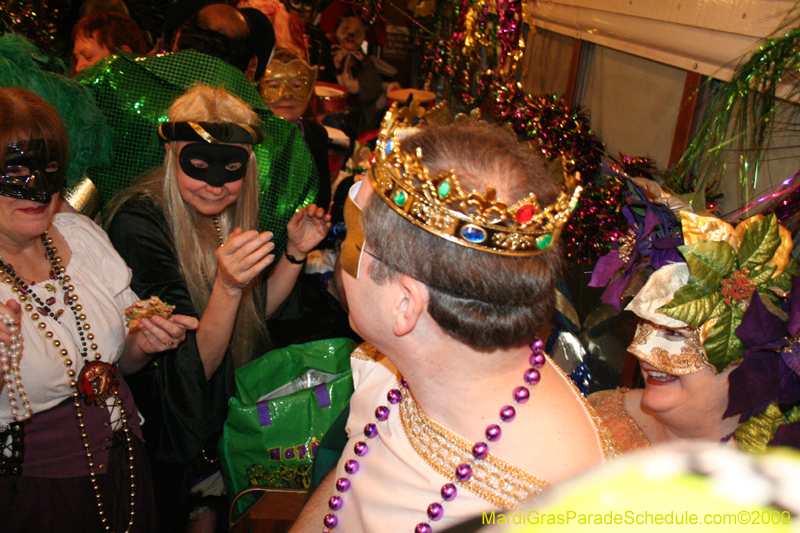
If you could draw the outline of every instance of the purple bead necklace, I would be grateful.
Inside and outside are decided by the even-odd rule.
[[[458,491],[457,486],[468,482],[472,478],[474,462],[486,459],[489,453],[489,446],[487,442],[476,442],[472,448],[472,459],[455,467],[453,481],[443,485],[440,491],[442,499],[429,505],[427,509],[428,521],[416,524],[414,533],[432,533],[432,527],[430,523],[440,520],[444,515],[443,503],[455,499]],[[524,404],[530,399],[530,390],[527,385],[534,387],[540,380],[539,368],[545,365],[544,342],[538,338],[529,346],[532,352],[529,358],[531,366],[522,375],[526,384],[515,388],[512,395],[515,404]],[[328,533],[338,526],[338,518],[335,513],[344,507],[343,494],[349,491],[351,487],[350,478],[359,472],[361,463],[356,459],[349,459],[344,465],[346,476],[339,478],[335,484],[338,493],[327,501],[331,512],[324,517],[324,533]],[[503,434],[500,424],[490,424],[485,431],[486,441],[497,442]],[[502,407],[499,415],[502,423],[511,423],[516,417],[516,408],[510,404]],[[400,389],[392,389],[387,394],[388,405],[396,405],[402,401],[404,392]],[[378,423],[388,420],[391,411],[389,406],[381,405],[374,411]],[[353,449],[356,457],[363,457],[369,452],[369,446],[365,440],[356,442]],[[364,429],[364,434],[367,440],[373,439],[379,435],[377,423],[367,423]],[[401,376],[400,383],[403,390],[408,389],[408,383]]]

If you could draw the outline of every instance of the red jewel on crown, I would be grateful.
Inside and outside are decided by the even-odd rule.
[[[535,206],[531,204],[526,204],[519,209],[516,214],[516,220],[518,224],[524,224],[532,220],[537,211]]]

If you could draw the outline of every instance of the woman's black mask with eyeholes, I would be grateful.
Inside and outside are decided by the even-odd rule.
[[[42,139],[32,139],[8,144],[5,151],[5,162],[0,171],[0,195],[13,198],[29,200],[46,204],[50,203],[53,195],[61,191],[65,182],[65,169],[59,167],[58,161],[48,154],[47,143]]]
[[[243,147],[225,144],[190,143],[184,146],[181,150],[179,156],[179,164],[184,173],[191,178],[202,181],[213,187],[221,187],[228,183],[238,181],[245,177],[250,153]],[[192,163],[192,160],[206,163],[201,168]]]

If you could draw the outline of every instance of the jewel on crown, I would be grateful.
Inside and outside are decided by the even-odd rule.
[[[415,154],[400,150],[400,139],[420,126],[479,119],[479,113],[475,109],[468,119],[464,114],[452,118],[445,102],[427,111],[413,102],[411,106],[402,108],[394,104],[384,118],[376,148],[371,176],[372,185],[383,201],[399,214],[417,226],[457,244],[490,253],[512,256],[531,256],[545,252],[556,242],[562,228],[577,205],[581,190],[579,172],[569,173],[564,161],[564,187],[553,204],[542,207],[533,192],[510,207],[496,196],[495,186],[489,186],[484,193],[463,191],[454,172],[450,171],[431,177],[422,162],[422,151],[418,147]]]

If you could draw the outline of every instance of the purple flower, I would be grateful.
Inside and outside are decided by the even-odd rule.
[[[762,301],[757,292],[753,294],[751,303],[745,312],[741,323],[735,333],[744,345],[745,353],[743,360],[729,375],[729,402],[724,417],[740,414],[740,423],[760,413],[771,403],[775,402],[782,407],[800,404],[800,343],[795,341],[800,330],[800,297],[796,297],[793,290],[788,303],[789,314],[786,322],[770,311]],[[800,282],[800,277],[793,276],[793,284]]]

